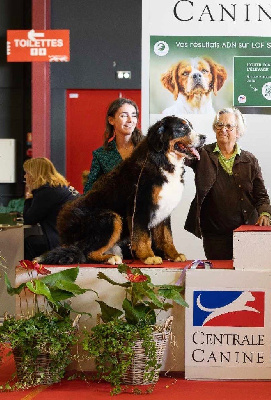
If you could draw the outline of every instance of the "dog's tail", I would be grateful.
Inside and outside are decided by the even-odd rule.
[[[44,254],[37,258],[37,262],[45,264],[50,265],[67,265],[81,263],[86,263],[86,257],[83,253],[77,246],[71,245],[72,246],[64,247],[60,247],[60,246]]]

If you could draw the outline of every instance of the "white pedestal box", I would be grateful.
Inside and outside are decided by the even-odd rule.
[[[256,271],[265,270],[271,271],[271,227],[264,227],[244,225],[234,231],[233,236],[233,265],[235,270],[252,270]]]
[[[185,318],[185,379],[214,380],[271,380],[271,272],[240,271],[228,270],[187,270],[186,275],[186,289],[185,298],[190,307],[186,309]]]

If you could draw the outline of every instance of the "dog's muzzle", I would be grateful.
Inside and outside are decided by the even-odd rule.
[[[176,150],[181,153],[184,154],[189,157],[196,157],[199,161],[200,157],[200,156],[198,152],[195,147],[188,145],[183,144],[185,143],[180,142],[176,142],[174,146],[175,150]]]
[[[202,82],[202,75],[199,73],[194,73],[192,77],[193,77],[193,80],[195,85],[200,84],[201,86]]]

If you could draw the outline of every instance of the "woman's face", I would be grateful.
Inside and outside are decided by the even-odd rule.
[[[26,186],[31,189],[31,186],[33,182],[33,179],[31,174],[28,173],[30,172],[25,171],[24,175]]]
[[[109,122],[114,128],[116,135],[132,135],[133,132],[137,124],[137,113],[135,107],[130,104],[123,104],[117,111],[114,116],[115,117],[109,117],[108,120]]]
[[[219,120],[218,120],[215,126],[215,130],[217,142],[219,146],[222,145],[222,146],[229,145],[233,147],[234,147],[235,144],[238,138],[238,132],[235,115],[232,113],[227,113],[219,115]]]

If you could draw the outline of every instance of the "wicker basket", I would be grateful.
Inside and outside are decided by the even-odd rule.
[[[123,376],[122,383],[128,385],[144,385],[153,384],[157,382],[159,378],[159,374],[160,368],[155,371],[154,375],[152,380],[149,380],[144,377],[145,373],[147,357],[146,357],[144,349],[142,345],[143,340],[137,340],[133,348],[134,350],[134,356],[131,365],[127,371]],[[156,356],[158,364],[162,364],[164,354],[170,334],[173,317],[169,317],[164,326],[161,332],[159,331],[153,331],[153,338],[155,342],[156,348]]]
[[[22,356],[21,357],[20,349],[16,348],[17,349],[13,349],[13,353],[17,372],[18,381],[26,384],[27,385],[49,385],[60,381],[64,374],[65,368],[61,371],[52,371],[50,355],[47,353],[43,353],[37,356],[36,360],[30,361],[31,372],[26,366]]]
[[[13,348],[12,350],[16,367],[18,381],[22,383],[26,386],[43,385],[50,385],[59,382],[64,376],[67,364],[66,362],[61,363],[61,365],[53,359],[51,357],[49,351],[49,345],[45,345],[43,351],[35,357],[29,357],[24,356],[20,347]],[[78,314],[74,320],[72,324],[74,332],[78,331],[78,326],[81,315],[82,314]],[[63,354],[59,354],[60,360]]]

